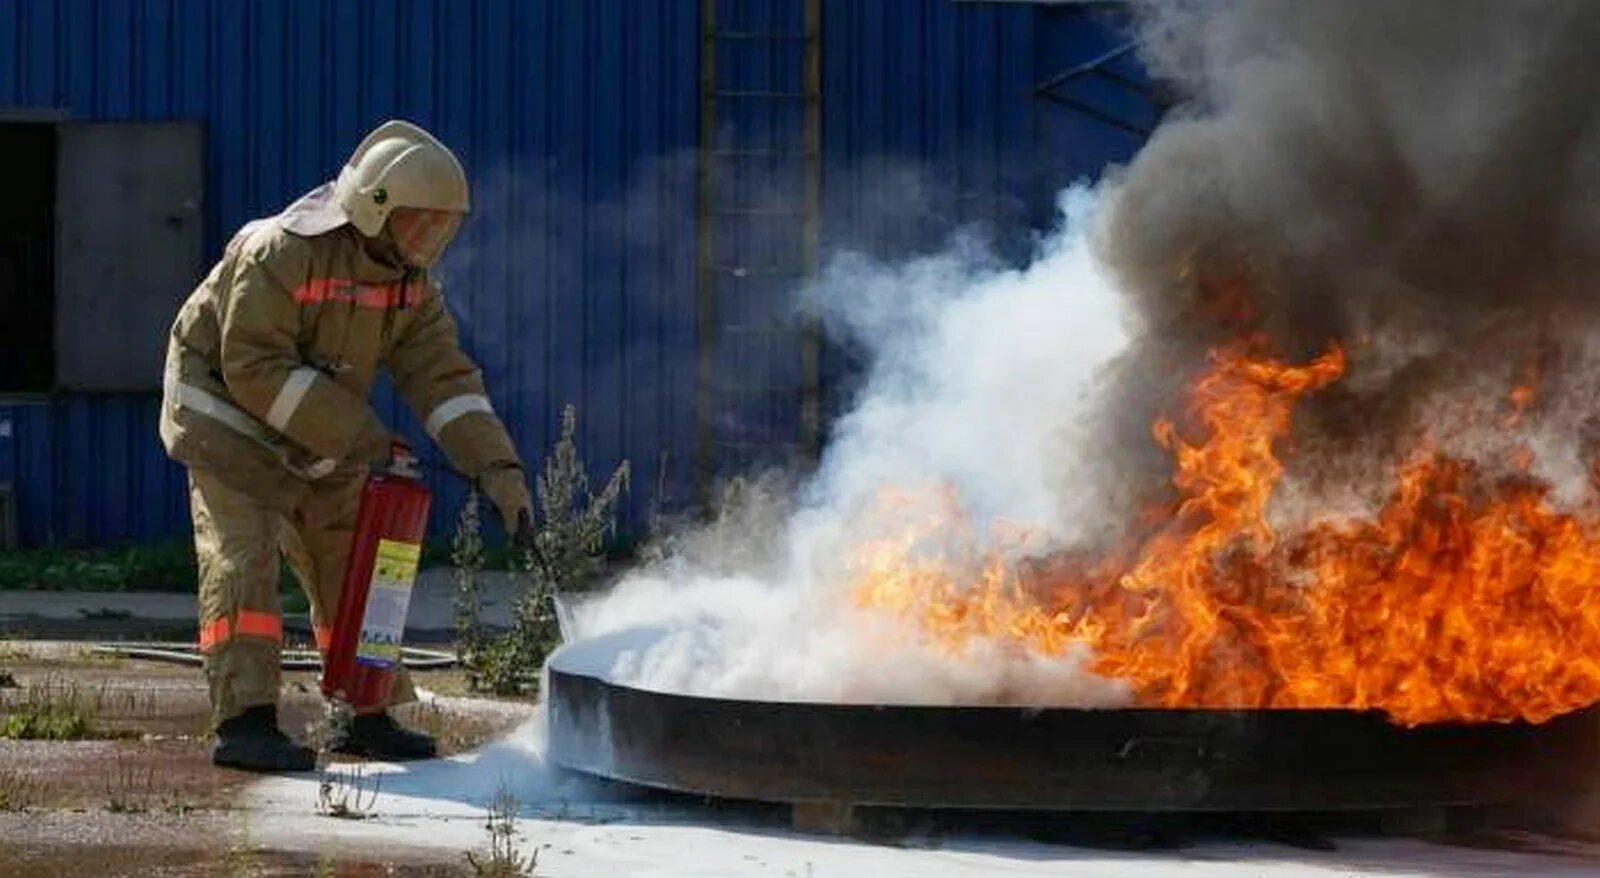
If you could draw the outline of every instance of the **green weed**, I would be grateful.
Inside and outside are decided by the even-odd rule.
[[[9,551],[0,556],[0,589],[99,591],[162,590],[183,591],[192,589],[196,580],[196,567],[192,545],[187,541],[174,540],[156,544],[109,548],[52,548]]]
[[[38,711],[30,709],[24,709],[7,716],[4,724],[0,726],[0,738],[19,740],[49,740],[62,741],[83,739],[89,735],[89,725],[87,719],[80,714],[56,711]]]
[[[149,811],[151,802],[156,796],[155,772],[153,766],[142,766],[118,756],[105,774],[106,801],[105,810],[112,813],[140,814]]]
[[[561,640],[554,602],[556,589],[581,590],[595,582],[604,566],[606,541],[616,533],[618,503],[629,482],[629,463],[623,460],[599,491],[592,490],[589,475],[576,449],[577,415],[570,405],[563,412],[561,437],[545,460],[537,481],[538,510],[531,539],[521,547],[516,568],[519,586],[512,608],[513,623],[510,632],[490,635],[481,622],[477,577],[485,562],[479,496],[472,491],[460,514],[453,544],[457,590],[455,614],[459,651],[471,688],[499,695],[527,695],[536,688],[540,667]]]
[[[0,590],[23,590],[101,592],[150,591],[163,592],[193,592],[198,580],[198,569],[192,542],[186,539],[176,539],[153,544],[105,547],[56,547],[0,552]],[[280,568],[279,591],[285,595],[298,593],[299,588],[287,565]]]
[[[30,684],[21,695],[0,695],[0,709],[5,712],[4,722],[0,722],[0,738],[19,740],[78,740],[90,737],[96,712],[96,699],[76,684],[58,685],[47,681]]]

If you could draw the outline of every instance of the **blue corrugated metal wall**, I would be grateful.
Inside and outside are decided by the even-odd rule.
[[[1126,42],[1125,21],[1115,4],[1039,5],[1016,3],[825,0],[824,148],[827,158],[824,227],[831,245],[860,247],[891,255],[938,245],[953,227],[975,224],[1003,239],[1050,221],[1056,193],[1070,181],[1096,178],[1107,163],[1127,161],[1144,139],[1034,95],[1036,87],[1060,72],[1083,64]],[[1085,77],[1072,83],[1083,102],[1153,124],[1148,100]]]
[[[1001,254],[1019,262],[1030,253],[1037,231],[1054,221],[1056,194],[1069,183],[1097,178],[1108,164],[1126,162],[1145,138],[1035,95],[1036,88],[1064,71],[1080,68],[1129,41],[1124,13],[1116,4],[1041,5],[1014,3],[826,0],[824,135],[827,174],[824,190],[824,226],[827,248],[854,248],[888,259],[944,247],[953,229],[972,230],[991,239]],[[1089,106],[1154,125],[1149,98],[1083,76],[1064,87]],[[847,353],[830,347],[824,351],[824,380],[831,414],[848,405],[855,365]],[[1143,79],[1135,64],[1124,64],[1123,73]]]
[[[828,100],[825,105],[826,150],[829,160],[827,225],[834,241],[890,253],[927,245],[959,223],[1003,219],[1010,201],[1028,191],[1023,164],[1034,152],[1030,124],[1036,108],[1030,92],[1034,82],[1033,7],[1010,4],[958,3],[884,4],[829,0],[826,11]]]
[[[692,0],[337,0],[317,3],[211,0],[0,0],[0,107],[60,109],[77,119],[199,119],[208,126],[206,249],[213,256],[238,224],[271,212],[331,175],[359,136],[381,119],[402,115],[426,125],[456,149],[474,177],[476,211],[443,270],[467,348],[483,363],[496,404],[530,460],[549,444],[563,403],[579,405],[582,449],[597,470],[627,456],[635,463],[634,516],[652,508],[663,471],[671,504],[687,500],[694,436],[695,152],[698,142],[700,11]],[[830,241],[893,253],[965,219],[1019,220],[1067,176],[1094,174],[1105,160],[1125,157],[1138,142],[1086,120],[1056,119],[1030,92],[1058,45],[1113,39],[1088,17],[1018,4],[953,3],[948,0],[823,0],[824,233]],[[161,455],[149,398],[80,396],[0,405],[0,481],[12,481],[20,495],[19,523],[24,544],[101,543],[179,534],[188,526],[182,477]],[[913,236],[878,196],[890,165],[918,168],[928,179],[953,181],[937,215],[918,217]],[[798,23],[802,0],[741,0],[731,13],[773,27]],[[747,113],[736,120],[753,138],[787,139],[792,121]],[[460,498],[459,486],[441,477],[434,531],[442,533]],[[791,73],[756,58],[744,72],[778,82]],[[1062,163],[1055,142],[1071,144],[1073,160]]]

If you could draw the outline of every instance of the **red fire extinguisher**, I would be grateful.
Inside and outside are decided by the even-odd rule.
[[[430,501],[430,493],[420,480],[418,462],[404,442],[394,442],[389,467],[373,472],[363,489],[340,598],[326,652],[321,687],[324,695],[360,713],[386,703],[400,665],[404,626],[419,563]]]

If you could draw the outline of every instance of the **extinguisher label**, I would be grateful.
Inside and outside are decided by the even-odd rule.
[[[379,540],[369,593],[356,651],[356,660],[370,666],[393,667],[399,663],[402,640],[409,603],[420,560],[420,544]]]

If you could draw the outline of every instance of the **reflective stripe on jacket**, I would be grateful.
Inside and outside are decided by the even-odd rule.
[[[281,509],[291,509],[311,482],[346,464],[357,439],[383,427],[367,400],[379,367],[387,368],[397,390],[456,468],[473,479],[492,466],[519,464],[512,442],[490,405],[478,367],[459,349],[456,326],[429,276],[374,258],[366,241],[352,226],[298,222],[309,202],[318,220],[326,220],[331,193],[323,186],[279,216],[249,224],[228,244],[223,257],[182,306],[169,338],[160,429],[172,458],[223,474],[234,487]]]

